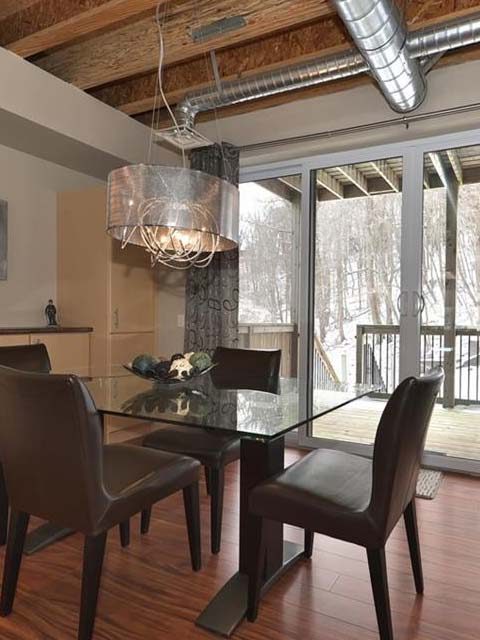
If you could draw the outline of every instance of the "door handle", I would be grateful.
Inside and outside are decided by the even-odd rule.
[[[413,294],[413,306],[412,313],[413,317],[417,317],[422,314],[425,308],[425,300],[423,295],[415,291]]]
[[[404,291],[399,294],[399,295],[397,299],[397,310],[401,317],[403,317],[407,315],[408,292]]]
[[[113,323],[114,329],[118,329],[119,327],[119,312],[118,308],[116,308],[113,313]]]

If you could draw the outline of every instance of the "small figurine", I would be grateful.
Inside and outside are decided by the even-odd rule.
[[[48,327],[49,326],[58,326],[58,324],[56,318],[57,310],[54,304],[53,305],[53,300],[49,299],[47,305],[45,309],[45,313],[47,320]]]

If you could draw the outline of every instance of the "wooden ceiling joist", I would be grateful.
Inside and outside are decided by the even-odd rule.
[[[368,187],[367,180],[364,174],[354,165],[345,165],[340,167],[340,166],[335,168],[342,173],[346,178],[366,195],[370,195]]]
[[[201,3],[196,0],[177,1],[169,7],[169,14],[163,25],[163,33],[165,45],[165,65],[171,64],[197,57],[211,50],[234,45],[250,40],[331,14],[333,9],[326,0],[240,0],[232,4],[231,0],[208,0]],[[158,63],[158,32],[155,18],[151,17],[54,52],[38,62],[39,66],[64,80],[84,89],[108,83],[137,74],[146,73],[155,69]],[[194,41],[191,36],[191,29],[212,23],[220,19],[239,15],[245,19],[245,26],[203,41]]]
[[[23,57],[28,57],[38,53],[95,33],[143,15],[147,11],[153,12],[158,4],[165,4],[168,0],[88,0],[88,2],[75,0],[62,0],[62,2],[53,2],[49,0],[40,0],[19,13],[11,16],[0,23],[0,32],[3,44],[11,51]]]
[[[453,171],[447,166],[440,153],[436,152],[432,152],[428,154],[428,155],[439,178],[440,178],[441,182],[446,189],[449,189],[451,183],[451,179],[456,180],[456,177]]]
[[[400,179],[399,177],[388,164],[385,160],[378,160],[370,163],[375,170],[395,192],[400,192]]]
[[[329,174],[324,170],[318,170],[316,176],[317,184],[327,190],[332,194],[339,199],[344,199],[344,192],[342,183],[335,178]]]
[[[291,27],[288,31],[266,35],[260,39],[216,52],[220,76],[225,81],[256,74],[298,63],[312,58],[341,52],[350,47],[346,33],[338,16],[331,15],[311,23]],[[141,114],[152,109],[154,103],[156,74],[152,72],[97,89],[92,92],[95,97],[131,115]],[[164,71],[163,78],[169,104],[176,104],[185,94],[207,87],[213,83],[213,76],[207,60],[203,57],[167,67]],[[220,110],[220,115],[233,115],[288,102],[304,97],[325,94],[371,83],[371,79],[365,75],[286,93]],[[454,17],[452,2],[433,3],[428,11],[421,11],[421,18],[415,18],[420,3],[409,0],[407,10],[415,28],[420,28]],[[459,63],[480,57],[480,47],[475,46],[455,51],[442,57],[437,66],[442,66]],[[475,11],[473,5],[467,6],[467,0],[455,0],[462,16]],[[207,114],[202,120],[213,116]]]
[[[219,73],[223,81],[233,80],[297,63],[319,55],[330,55],[345,49],[347,42],[346,35],[337,16],[328,16],[314,23],[297,26],[287,31],[266,36],[260,39],[231,48],[215,51]],[[153,109],[157,75],[156,71],[91,91],[93,96],[108,104],[117,108],[130,115],[138,114]],[[166,67],[163,72],[164,88],[169,104],[175,104],[187,93],[210,86],[214,80],[209,58],[203,57]]]
[[[460,185],[463,184],[463,170],[461,162],[459,156],[455,150],[447,150],[447,154],[449,161],[456,176],[457,180]]]

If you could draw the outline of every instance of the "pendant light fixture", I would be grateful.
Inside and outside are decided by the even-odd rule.
[[[108,177],[107,200],[107,232],[121,242],[123,249],[129,244],[141,245],[150,254],[152,266],[158,263],[176,269],[203,268],[209,265],[215,253],[232,249],[238,245],[239,222],[239,192],[237,187],[227,181],[200,171],[192,170],[185,166],[185,148],[192,148],[191,140],[186,140],[182,151],[183,167],[148,164],[129,165],[112,171]],[[178,137],[182,138],[182,132],[167,102],[162,85],[162,67],[164,54],[163,37],[159,17],[159,4],[155,15],[159,32],[160,52],[158,70],[158,89],[171,116]],[[154,133],[154,123],[152,122],[150,148]],[[204,146],[207,141],[203,139],[197,146]]]

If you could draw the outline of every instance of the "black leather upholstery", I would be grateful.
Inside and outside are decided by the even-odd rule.
[[[354,455],[328,450],[316,450],[274,478],[256,487],[250,495],[250,508],[253,513],[299,526],[369,547],[374,547],[384,544],[393,528],[414,496],[430,416],[444,374],[437,372],[427,377],[407,379],[400,384],[390,398],[382,415],[376,435],[373,461]]]
[[[30,345],[6,346],[0,348],[0,366],[8,367],[24,371],[42,373],[49,373],[51,370],[51,365],[47,349],[44,344],[34,344]]]
[[[281,358],[281,350],[260,350],[217,347],[212,359],[217,365],[210,374],[213,382],[219,388],[249,389],[277,393],[278,389]]]
[[[86,537],[79,636],[80,640],[89,640],[92,633],[107,530],[118,524],[123,524],[132,516],[182,488],[184,494],[193,569],[200,569],[200,524],[198,503],[198,482],[201,465],[197,460],[184,456],[127,445],[103,445],[100,418],[89,392],[81,380],[75,376],[31,373],[0,366],[0,447],[7,491],[12,506],[0,608],[0,615],[8,615],[12,609],[24,541],[30,515],[34,515],[60,526],[83,533]]]
[[[200,464],[192,458],[129,446],[102,445],[100,419],[87,388],[77,377],[69,375],[50,375],[22,372],[0,366],[0,446],[8,495],[13,508],[89,535],[93,535],[114,525],[163,497],[198,480]],[[108,476],[104,477],[104,457],[107,461]]]
[[[217,387],[260,390],[274,393],[278,391],[281,350],[266,350],[234,349],[219,347],[215,351],[212,361],[219,364],[211,371],[212,380]],[[240,442],[236,435],[215,433],[211,431],[174,425],[164,425],[162,428],[146,436],[143,442],[144,446],[193,456],[208,467],[217,467],[225,465],[239,458]]]
[[[385,544],[392,530],[402,515],[408,511],[409,540],[418,588],[423,587],[416,529],[414,499],[417,479],[432,411],[443,379],[443,371],[437,371],[427,376],[418,378],[412,377],[403,381],[391,396],[383,412],[376,435],[373,460],[333,450],[316,450],[284,471],[254,488],[250,494],[249,507],[252,514],[271,520],[284,522],[304,528],[309,536],[316,532],[363,546],[368,549],[372,577],[381,564]],[[382,639],[391,640],[392,635],[385,572],[379,571],[380,578],[386,583],[381,588],[383,603],[376,598],[377,611],[388,609],[388,619],[378,617]],[[259,591],[252,586],[256,594],[250,596],[250,617],[255,618]],[[251,585],[258,584],[258,576],[252,579]],[[371,556],[376,549],[380,556]]]
[[[47,349],[44,344],[9,346],[0,347],[0,366],[4,366],[25,371],[44,373],[49,373],[51,369],[51,365]],[[2,468],[0,467],[0,545],[5,545],[7,537],[8,515],[9,505]]]
[[[205,467],[208,488],[212,487],[211,494],[211,553],[218,553],[220,546],[224,482],[223,472],[224,466],[238,459],[240,455],[240,439],[234,434],[223,434],[206,429],[192,428],[179,425],[164,425],[162,428],[148,435],[143,442],[144,446],[191,456],[200,461]],[[234,349],[219,347],[215,351],[212,359],[217,365],[211,372],[212,381],[218,388],[251,389],[274,393],[278,391],[281,356],[281,350],[266,350]],[[144,522],[148,523],[150,515],[144,512],[143,516]],[[144,533],[148,531],[148,524],[141,528]]]

